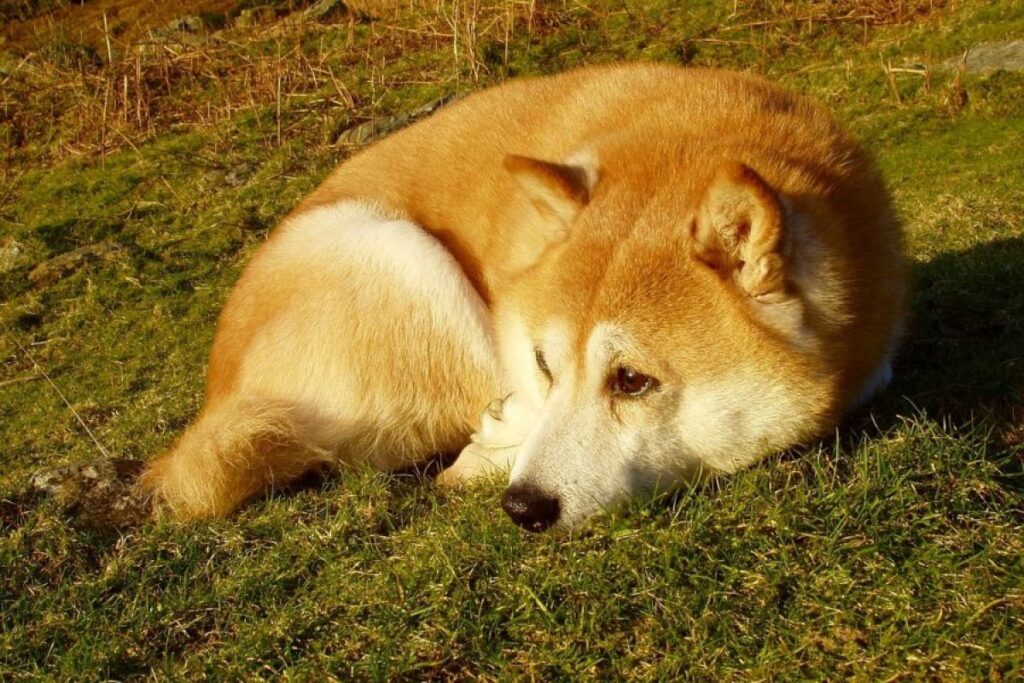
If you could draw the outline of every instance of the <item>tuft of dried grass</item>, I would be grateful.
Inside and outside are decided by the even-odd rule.
[[[543,3],[536,0],[350,0],[343,2],[296,0],[260,8],[254,21],[231,21],[217,30],[193,23],[176,29],[166,16],[227,9],[227,18],[237,9],[237,0],[181,0],[173,11],[163,3],[158,11],[132,0],[98,0],[80,6],[58,3],[60,9],[11,22],[5,29],[8,36],[32,28],[36,47],[0,52],[0,136],[11,157],[45,163],[68,157],[101,157],[181,126],[212,127],[250,111],[262,119],[273,116],[267,143],[279,144],[295,117],[319,116],[327,126],[343,117],[351,126],[377,117],[384,94],[394,85],[429,84],[458,88],[463,80],[474,83],[486,80],[509,63],[509,47],[521,34],[542,36],[583,14],[595,21],[612,13],[644,14],[624,3]],[[877,26],[908,22],[947,6],[946,0],[735,0],[732,15],[701,40],[722,42],[709,34],[762,28],[777,40],[794,41],[805,33],[840,24]],[[394,69],[396,62],[431,53],[419,68]]]
[[[783,20],[812,23],[852,23],[875,27],[906,24],[952,5],[955,9],[956,0],[755,0],[743,4],[756,13]]]
[[[99,47],[66,39],[66,30],[57,25],[45,47],[19,55],[0,53],[0,139],[6,138],[8,152],[50,161],[71,156],[92,157],[135,146],[157,134],[182,126],[212,127],[249,110],[260,116],[272,112],[278,143],[286,125],[285,114],[322,114],[325,119],[345,111],[355,120],[372,118],[379,98],[371,96],[363,102],[353,95],[355,79],[369,80],[371,87],[402,56],[426,47],[447,55],[447,68],[422,75],[434,81],[480,80],[489,70],[479,53],[481,40],[494,38],[507,46],[520,26],[530,26],[537,11],[534,0],[461,0],[442,2],[438,0],[357,0],[342,4],[326,23],[309,20],[301,8],[255,25],[231,25],[217,31],[151,30],[136,39],[132,30],[113,37],[107,29]]]

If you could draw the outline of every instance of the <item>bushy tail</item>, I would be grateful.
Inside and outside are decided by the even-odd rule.
[[[272,487],[284,485],[313,468],[331,460],[330,453],[313,443],[293,407],[283,403],[247,398],[230,398],[205,410],[168,451],[151,462],[138,481],[141,488],[153,497],[157,509],[167,511],[180,520],[223,516],[233,511],[245,500]]]

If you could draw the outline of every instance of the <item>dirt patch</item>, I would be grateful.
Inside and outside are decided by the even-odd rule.
[[[99,528],[120,528],[138,525],[148,520],[152,510],[149,498],[135,487],[135,482],[144,467],[144,463],[134,460],[116,459],[94,461],[44,469],[33,474],[29,483],[31,493],[38,497],[48,496],[53,498],[68,512],[87,525]]]

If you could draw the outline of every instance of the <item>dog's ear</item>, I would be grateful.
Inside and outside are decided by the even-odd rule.
[[[504,165],[537,211],[550,227],[547,237],[550,241],[561,241],[568,236],[569,228],[580,212],[589,201],[596,170],[583,165],[554,163],[517,155],[506,155]]]
[[[764,302],[776,301],[784,297],[786,282],[785,263],[783,253],[785,212],[777,195],[755,171],[740,163],[728,162],[719,168],[705,191],[701,204],[690,224],[692,251],[697,258],[727,278],[733,279],[747,294]]]

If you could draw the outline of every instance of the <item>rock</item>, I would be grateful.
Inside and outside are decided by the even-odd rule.
[[[40,470],[31,476],[29,487],[34,494],[53,498],[70,514],[91,526],[110,528],[115,528],[138,525],[151,518],[153,510],[150,499],[136,488],[135,483],[145,465],[142,461],[121,459],[95,461]]]
[[[999,70],[1012,71],[1024,71],[1024,40],[1017,40],[982,43],[970,48],[966,54],[947,60],[943,65],[950,68],[960,68],[969,73],[986,73]]]
[[[272,7],[264,6],[242,9],[235,21],[235,27],[241,29],[247,29],[256,27],[256,26],[273,22],[277,16],[275,11]]]
[[[354,146],[363,145],[373,140],[384,136],[430,114],[448,102],[457,98],[439,98],[411,112],[366,122],[347,129],[338,134],[334,141],[335,144],[345,146]]]
[[[208,42],[207,27],[201,17],[192,14],[176,18],[160,27],[150,30],[149,35],[150,40],[139,43],[135,48],[140,54],[146,55],[157,54],[163,49],[160,45],[175,44],[193,46],[199,46]]]
[[[385,123],[378,121],[369,121],[345,130],[339,134],[335,141],[335,144],[345,146],[353,146],[362,145],[383,134]]]
[[[317,21],[326,19],[338,14],[347,14],[349,10],[345,3],[340,0],[320,0],[302,12],[304,20]]]
[[[187,15],[173,20],[156,30],[157,33],[165,34],[180,33],[196,34],[201,32],[204,27],[204,22],[199,16],[193,15]]]
[[[16,268],[24,253],[24,247],[12,238],[0,239],[0,274],[6,273]]]
[[[105,258],[117,250],[117,246],[108,241],[84,246],[62,254],[38,264],[28,274],[29,281],[36,286],[42,286],[51,284],[72,274],[88,261],[101,257]]]

